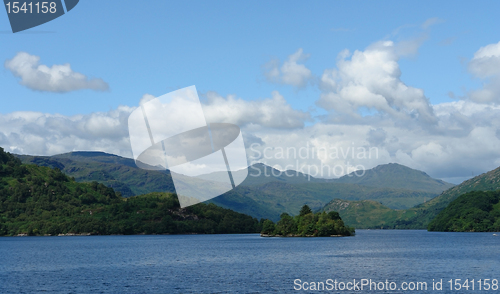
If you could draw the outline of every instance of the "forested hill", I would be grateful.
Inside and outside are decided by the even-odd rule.
[[[474,191],[462,195],[453,201],[442,211],[438,215],[428,226],[428,231],[474,232],[496,232],[500,231],[500,191]]]
[[[500,189],[500,167],[493,170],[482,174],[471,179],[467,180],[462,183],[447,190],[431,200],[407,210],[408,214],[414,216],[398,220],[391,224],[394,228],[405,229],[426,229],[429,223],[450,203],[461,195],[473,191],[494,191]]]
[[[0,148],[0,235],[43,235],[74,234],[144,234],[213,233],[255,233],[261,231],[261,224],[252,217],[219,207],[213,204],[198,204],[181,210],[176,195],[171,193],[153,193],[124,199],[112,189],[96,182],[88,183],[79,183],[62,173],[59,169],[32,165],[25,165],[17,158]]]

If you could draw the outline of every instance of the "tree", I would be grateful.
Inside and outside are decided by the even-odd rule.
[[[328,218],[332,220],[340,220],[341,218],[338,212],[334,211],[330,211],[328,214]]]
[[[310,213],[312,213],[312,211],[308,205],[304,205],[301,209],[299,215],[300,217],[301,215],[301,217],[306,215]]]
[[[263,234],[273,234],[275,230],[275,225],[272,221],[267,219],[267,220],[264,221],[262,231]]]
[[[285,236],[296,232],[297,227],[295,222],[293,218],[288,214],[286,213],[282,213],[280,217],[282,218],[277,222],[276,226],[276,230],[278,234]]]

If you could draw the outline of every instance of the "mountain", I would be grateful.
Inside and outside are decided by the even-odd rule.
[[[341,183],[350,183],[373,187],[377,187],[401,189],[416,191],[423,191],[438,194],[454,186],[453,184],[437,179],[432,178],[424,172],[417,170],[395,163],[380,165],[372,169],[367,170],[360,176],[353,172],[334,181]]]
[[[314,210],[320,210],[326,203],[335,198],[340,198],[348,200],[375,200],[383,203],[391,208],[400,209],[409,208],[437,195],[431,193],[399,189],[368,187],[355,184],[339,183],[308,183],[294,184],[279,182],[270,182],[265,184],[248,187],[240,186],[235,189],[235,193],[242,194],[269,209],[274,210],[277,217],[280,212],[286,212],[293,215],[297,214],[302,206],[306,204]],[[220,199],[225,199],[225,194],[214,199],[214,203],[219,204]]]
[[[210,204],[201,203],[184,209],[180,208],[176,195],[171,193],[155,193],[127,198],[123,198],[112,189],[96,182],[86,183],[79,183],[61,172],[58,167],[54,169],[47,167],[22,164],[20,160],[0,148],[0,235],[47,235],[70,234],[159,234],[198,233],[255,233],[261,231],[261,224],[252,217]]]
[[[266,165],[259,163],[249,167],[247,171],[238,171],[234,173],[248,173],[247,177],[239,187],[209,201],[217,205],[259,218],[266,218],[277,221],[281,213],[285,212],[296,215],[305,203],[317,211],[334,198],[353,201],[362,200],[375,200],[392,209],[407,209],[435,197],[452,184],[433,179],[424,173],[396,164],[386,164],[365,171],[363,176],[347,175],[339,179],[320,179],[295,171],[280,171]],[[136,166],[134,160],[100,152],[72,152],[48,157],[19,155],[22,162],[51,167],[56,167],[79,182],[97,181],[116,190],[126,197],[154,192],[176,192],[169,171],[154,171],[141,169]],[[218,172],[199,177],[206,179],[218,179]],[[404,183],[409,183],[409,188],[405,188]]]
[[[494,191],[500,189],[500,166],[499,168],[475,177],[464,182],[445,191],[438,196],[426,202],[405,210],[396,210],[376,202],[370,203],[365,201],[363,208],[351,205],[361,203],[343,200],[336,200],[329,203],[322,209],[328,211],[338,209],[340,214],[347,224],[359,228],[375,228],[398,229],[427,229],[430,223],[451,203],[461,195],[465,194],[464,198],[471,196],[465,193],[476,191]],[[337,201],[342,201],[345,206],[339,206]],[[439,231],[444,227],[440,226]]]
[[[283,172],[262,164],[257,164],[249,167],[247,179],[233,191],[238,194],[243,195],[269,210],[274,211],[274,216],[268,215],[269,219],[276,220],[280,212],[285,212],[296,215],[305,203],[314,210],[319,210],[330,201],[335,198],[353,201],[358,200],[373,200],[381,203],[391,209],[406,209],[436,197],[439,193],[454,185],[440,180],[433,179],[424,173],[398,164],[386,164],[367,171],[361,177],[351,174],[338,179],[330,180],[314,178],[308,175],[293,171]],[[232,206],[224,206],[220,201],[226,199],[226,194],[213,199],[213,202],[228,208],[237,209]],[[405,188],[404,182],[410,183],[409,188]]]
[[[472,232],[496,232],[500,231],[500,191],[474,191],[462,195],[455,199],[431,221],[428,227],[428,231]]]

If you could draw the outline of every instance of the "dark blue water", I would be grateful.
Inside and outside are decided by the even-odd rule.
[[[397,283],[399,289],[402,282],[428,282],[428,291],[413,291],[423,293],[432,292],[432,280],[438,281],[443,278],[443,290],[434,293],[477,293],[477,281],[475,291],[449,291],[448,279],[500,279],[500,238],[488,233],[432,233],[424,231],[398,231],[358,230],[356,237],[334,238],[262,238],[258,235],[194,235],[172,236],[100,236],[78,237],[0,237],[0,293],[244,293],[289,293],[293,292],[316,293],[324,291],[294,291],[294,280],[299,278],[303,282],[324,282],[328,279],[346,283],[355,279],[370,279],[377,282],[388,280]],[[372,293],[409,293],[402,290],[389,291],[381,290]],[[350,293],[354,291],[337,291],[329,293]],[[489,290],[484,293],[500,293]]]

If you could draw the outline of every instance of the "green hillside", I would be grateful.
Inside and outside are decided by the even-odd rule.
[[[447,190],[437,197],[433,199],[410,209],[408,211],[415,215],[408,219],[397,220],[391,224],[393,228],[416,229],[426,229],[429,223],[450,203],[461,195],[473,191],[494,191],[500,189],[500,166],[499,168],[477,176]]]
[[[229,208],[239,212],[251,215],[258,218],[266,218],[275,221],[279,220],[279,216],[283,211],[292,215],[297,215],[301,207],[306,204],[316,211],[322,209],[325,205],[333,199],[342,197],[347,200],[372,200],[377,201],[393,209],[401,209],[408,208],[422,202],[426,199],[430,199],[436,195],[427,192],[360,186],[362,185],[339,183],[318,183],[292,184],[280,182],[270,182],[265,184],[252,186],[240,186],[230,192],[209,201],[219,206]]]
[[[477,176],[447,190],[437,197],[411,208],[404,210],[396,210],[383,205],[379,202],[364,202],[364,205],[356,206],[351,205],[343,207],[338,206],[338,201],[345,203],[360,204],[360,202],[355,202],[343,200],[336,200],[328,204],[322,209],[326,211],[333,210],[338,211],[347,224],[359,228],[374,228],[403,229],[427,229],[429,223],[454,200],[466,193],[474,191],[494,191],[500,189],[500,167],[494,170]]]
[[[254,233],[260,231],[261,225],[256,219],[212,204],[198,204],[184,209],[180,208],[176,195],[171,193],[155,193],[127,198],[123,198],[111,188],[97,182],[79,183],[61,172],[58,168],[54,169],[32,165],[25,165],[17,158],[5,152],[0,147],[0,235],[32,235],[85,234],[144,234],[213,233]]]
[[[496,232],[500,231],[500,191],[476,191],[463,194],[454,200],[432,220],[428,226],[429,231],[464,232]]]
[[[137,167],[134,160],[102,152],[73,152],[49,157],[43,156],[34,156],[18,155],[23,163],[32,164],[54,168],[58,168],[67,175],[74,178],[78,182],[87,182],[96,181],[114,189],[122,194],[123,197],[127,197],[144,194],[152,192],[175,192],[174,186],[169,171],[163,171],[145,170]]]

